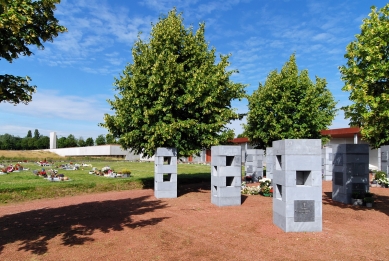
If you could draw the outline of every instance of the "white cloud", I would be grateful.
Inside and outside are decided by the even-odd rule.
[[[80,120],[91,122],[99,122],[102,120],[104,113],[109,113],[109,106],[104,97],[90,96],[83,97],[68,95],[61,95],[54,91],[48,91],[42,90],[33,95],[33,99],[27,106],[23,105],[14,106],[10,104],[6,103],[2,105],[2,112],[8,112],[25,116],[29,116],[48,119]]]

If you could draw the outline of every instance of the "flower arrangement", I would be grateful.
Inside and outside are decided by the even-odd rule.
[[[381,171],[377,171],[375,174],[375,176],[374,180],[376,180],[378,184],[382,185],[380,186],[388,187],[389,183],[389,179],[387,178],[387,174],[385,172]]]
[[[123,174],[131,174],[131,170],[127,169],[123,169],[118,173]]]
[[[266,178],[261,179],[263,180],[259,180],[260,184],[260,194],[264,195],[265,196],[271,197],[273,192],[273,187],[271,185],[271,180]]]
[[[109,170],[110,170],[112,169],[108,166],[104,167],[100,170],[104,173],[107,174]]]
[[[246,186],[246,184],[247,183],[243,182],[241,188],[241,194],[252,195],[258,195],[260,192],[260,186]]]

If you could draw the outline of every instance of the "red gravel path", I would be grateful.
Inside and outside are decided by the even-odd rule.
[[[218,207],[210,203],[210,184],[199,184],[179,187],[179,198],[159,200],[154,197],[152,190],[137,190],[96,194],[27,202],[19,204],[0,206],[0,260],[184,260],[379,260],[389,260],[389,189],[381,188],[370,188],[379,197],[373,209],[349,206],[332,202],[330,198],[331,190],[331,182],[323,182],[323,231],[314,233],[285,233],[272,223],[272,198],[257,196],[242,196],[243,205],[234,207]]]

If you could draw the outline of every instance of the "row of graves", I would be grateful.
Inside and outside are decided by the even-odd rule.
[[[95,167],[91,168],[93,169],[89,171],[89,174],[93,175],[100,176],[108,178],[126,178],[131,177],[131,171],[126,169],[116,172],[108,166],[106,166],[99,170]]]
[[[0,164],[0,175],[4,175],[15,172],[19,172],[25,170],[23,171],[29,170],[28,168],[24,168],[20,163],[18,163],[14,165],[12,164],[6,166],[2,164]]]
[[[43,168],[40,170],[33,170],[33,174],[37,176],[41,177],[47,180],[52,182],[67,181],[71,181],[71,179],[64,174],[63,173],[59,173],[58,170],[54,169],[51,169],[47,171]]]
[[[356,193],[362,197],[369,196],[369,149],[367,144],[343,144],[332,146],[331,156],[328,151],[323,151],[320,139],[287,139],[273,142],[272,147],[266,149],[266,157],[264,157],[264,150],[247,150],[245,166],[246,174],[245,181],[266,183],[271,188],[273,207],[273,223],[286,232],[313,232],[322,231],[322,181],[329,179],[322,169],[325,157],[332,160],[332,200],[346,204],[354,204],[352,198]],[[211,203],[219,207],[228,206],[241,206],[242,172],[242,154],[240,146],[212,146],[211,151]],[[156,198],[177,198],[177,150],[173,148],[157,148],[155,156],[154,194]],[[266,179],[263,178],[263,160],[267,161]]]

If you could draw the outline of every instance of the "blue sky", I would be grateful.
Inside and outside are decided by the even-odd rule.
[[[0,60],[0,74],[29,75],[32,79],[31,84],[38,86],[32,102],[15,106],[8,103],[1,103],[0,117],[1,121],[0,134],[8,133],[15,136],[25,137],[28,131],[38,129],[40,134],[49,136],[50,132],[55,131],[59,137],[72,134],[77,138],[96,137],[100,134],[106,134],[107,130],[97,125],[103,121],[104,113],[112,113],[106,99],[112,99],[115,93],[113,85],[114,78],[120,76],[126,64],[132,62],[131,49],[140,31],[144,40],[148,40],[152,22],[157,24],[159,16],[167,14],[174,6],[182,13],[186,27],[193,25],[195,30],[200,22],[206,22],[206,40],[221,54],[230,54],[231,69],[238,69],[239,73],[232,77],[233,81],[248,84],[247,93],[251,94],[258,86],[259,82],[264,83],[269,72],[276,69],[280,70],[292,53],[296,53],[296,59],[299,70],[307,69],[312,80],[318,76],[327,80],[329,88],[338,102],[338,107],[349,104],[348,93],[340,91],[344,83],[340,80],[339,66],[345,64],[344,56],[346,47],[360,31],[362,19],[368,17],[372,4],[381,9],[387,1],[365,0],[319,1],[307,0],[173,0],[62,0],[54,13],[61,25],[68,27],[68,32],[60,35],[51,43],[45,43],[45,50],[32,49],[35,55],[20,58],[9,64],[5,59]],[[340,111],[330,128],[339,128],[348,127],[348,122]],[[233,106],[240,113],[247,112],[247,100],[233,101]],[[245,120],[233,122],[228,126],[234,129],[236,135],[242,132],[241,124]]]

